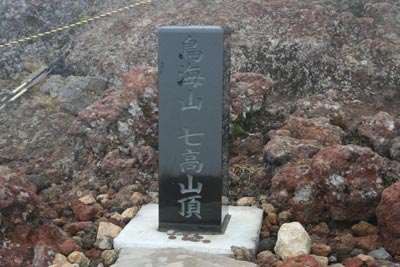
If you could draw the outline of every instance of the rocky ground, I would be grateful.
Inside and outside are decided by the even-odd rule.
[[[23,77],[58,54],[65,60],[65,71],[51,77],[0,114],[0,266],[66,267],[71,266],[92,267],[110,266],[118,256],[112,246],[112,240],[144,204],[157,202],[157,106],[156,27],[160,25],[183,24],[226,24],[233,28],[233,66],[231,84],[230,195],[225,201],[233,205],[257,205],[266,212],[256,256],[239,248],[233,248],[234,256],[240,260],[252,261],[261,266],[400,266],[400,141],[399,76],[400,70],[399,3],[395,1],[339,1],[331,0],[309,1],[189,1],[172,0],[159,2],[83,28],[35,43],[4,50],[0,59],[1,88],[11,89]],[[0,12],[6,19],[0,22],[1,41],[19,38],[31,32],[33,28],[25,27],[14,31],[22,19],[26,25],[35,22],[39,30],[47,30],[55,22],[68,23],[71,17],[81,17],[122,6],[130,1],[76,1],[67,8],[65,3],[56,7],[70,11],[50,13],[57,1],[51,1],[42,9],[39,1],[7,1],[0,2]]]

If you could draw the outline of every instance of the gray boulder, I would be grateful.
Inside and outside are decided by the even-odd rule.
[[[92,77],[87,77],[69,76],[68,78],[64,78],[58,75],[54,75],[56,76],[51,76],[41,88],[40,92],[49,94],[51,98],[57,99],[60,104],[60,106],[63,110],[71,113],[77,115],[81,109],[86,107],[98,99],[107,88],[107,82],[101,79]]]

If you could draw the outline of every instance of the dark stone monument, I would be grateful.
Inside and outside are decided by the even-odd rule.
[[[228,211],[226,206],[222,206],[221,199],[223,195],[227,195],[228,187],[228,157],[227,146],[229,118],[229,90],[230,62],[229,31],[223,27],[209,26],[199,27],[160,27],[158,40],[159,70],[159,230],[173,230],[212,232],[219,233],[223,232],[229,219]]]

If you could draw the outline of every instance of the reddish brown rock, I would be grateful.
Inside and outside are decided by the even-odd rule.
[[[383,181],[381,177],[387,166],[385,160],[370,149],[351,145],[344,146],[336,145],[322,149],[310,160],[302,162],[285,164],[272,179],[271,192],[271,201],[278,207],[291,210],[294,220],[306,223],[324,221],[329,216],[338,221],[366,220],[373,216],[383,190]]]
[[[290,136],[294,138],[301,139],[315,140],[322,145],[328,146],[333,145],[341,144],[341,139],[344,132],[340,127],[331,125],[329,119],[324,117],[313,118],[311,119],[291,116],[286,120],[282,130],[287,130],[290,132]]]
[[[357,243],[357,247],[361,248],[362,249],[367,252],[377,249],[377,248],[379,237],[378,235],[371,235],[367,236],[357,237],[355,239]]]
[[[322,222],[313,227],[310,233],[313,234],[317,235],[317,236],[325,238],[329,236],[330,230],[328,226],[325,222]]]
[[[323,207],[324,207],[323,194],[318,187],[318,180],[314,179],[310,165],[306,164],[286,163],[282,168],[272,179],[271,192],[271,200],[275,206],[277,206],[283,209],[290,209],[292,215],[295,220],[304,223],[319,222],[327,218],[327,214],[322,213]]]
[[[137,95],[142,97],[146,96],[146,100],[145,98],[144,101],[153,101],[157,102],[158,99],[157,94],[151,94],[147,88],[157,88],[157,71],[155,68],[143,67],[138,67],[140,68],[135,68],[130,71],[124,78],[123,82],[123,86],[124,92],[125,90],[130,97],[130,95],[134,96]],[[147,95],[146,93],[147,90]],[[155,93],[157,92],[152,92]]]
[[[82,221],[88,221],[92,220],[97,216],[98,216],[101,210],[101,208],[100,207],[96,205],[90,206],[82,204],[72,205],[72,209],[74,213],[74,215]]]
[[[34,247],[33,266],[46,266],[50,265],[55,255],[58,251],[66,249],[66,251],[69,245],[74,247],[68,239],[72,239],[67,235],[68,234],[59,228],[53,225],[41,225],[33,230],[32,235],[30,241]]]
[[[302,160],[310,158],[318,152],[322,147],[317,141],[313,140],[302,139],[298,139],[286,136],[273,135],[269,142],[265,145],[264,150],[264,156],[267,163],[273,164],[277,164],[281,165],[287,162]]]
[[[260,236],[262,239],[270,237],[271,235],[269,230],[263,230],[260,232]]]
[[[400,182],[394,184],[387,188],[383,191],[381,200],[376,210],[376,213],[378,221],[378,227],[382,242],[384,246],[387,251],[394,255],[400,255],[400,235],[399,237],[400,229]]]
[[[81,251],[81,250],[80,246],[77,245],[75,240],[72,238],[68,238],[68,239],[63,242],[63,243],[59,245],[59,250],[62,254],[67,256],[68,255],[72,252],[75,251]]]
[[[13,243],[17,243],[22,244],[27,243],[29,240],[30,235],[32,230],[30,226],[26,225],[17,225],[15,228],[15,230],[11,238],[11,240]]]
[[[7,244],[6,247],[1,246],[0,251],[1,258],[0,263],[1,267],[9,266],[24,267],[33,262],[34,266],[46,266],[49,261],[51,262],[51,257],[58,248],[58,244],[64,240],[67,235],[56,227],[44,225],[35,228],[39,222],[40,208],[41,203],[36,194],[36,186],[18,176],[11,175],[8,178],[0,177],[0,226],[1,230],[0,239],[0,244]]]
[[[312,256],[305,254],[299,256],[291,258],[286,261],[281,265],[279,266],[284,267],[319,267],[319,264]]]
[[[93,248],[85,252],[86,257],[88,257],[91,261],[93,260],[97,260],[101,258],[101,255],[102,251],[96,248]]]
[[[356,241],[354,238],[351,234],[344,234],[338,236],[331,240],[330,244],[329,244],[333,251],[338,257],[339,258],[345,258],[349,256],[351,252],[356,246]]]
[[[347,258],[349,259],[344,260],[342,264],[346,267],[362,267],[363,265],[363,261],[361,259],[357,258]]]
[[[0,176],[0,229],[9,236],[12,236],[16,228],[23,229],[20,239],[25,240],[28,233],[30,226],[36,224],[38,219],[38,206],[40,202],[36,194],[36,186],[33,184],[23,180],[20,176],[11,176],[7,178]],[[0,243],[4,242],[6,236],[3,234],[0,237]]]
[[[380,112],[373,116],[363,117],[352,126],[352,130],[360,137],[365,139],[374,149],[378,153],[382,155],[388,155],[390,147],[390,141],[394,138],[400,134],[400,120],[389,114],[385,112]]]
[[[66,232],[65,232],[60,228],[53,225],[41,225],[33,230],[31,238],[31,242],[34,244],[45,244],[48,246],[56,248],[61,244],[67,239],[69,238],[69,237]]]
[[[313,157],[311,165],[313,178],[319,180],[319,188],[326,192],[324,200],[330,215],[334,220],[343,221],[349,221],[367,219],[374,215],[375,209],[379,202],[380,196],[383,190],[383,182],[381,178],[382,172],[386,169],[386,164],[384,159],[367,148],[360,147],[352,145],[342,146],[338,145],[323,149]]]
[[[318,243],[313,243],[311,249],[311,254],[315,254],[314,255],[327,257],[331,254],[332,250],[331,247],[323,243],[320,243],[316,242]]]
[[[363,236],[374,235],[378,233],[378,231],[377,227],[371,224],[364,221],[361,221],[361,222],[352,226],[351,229],[355,236]]]

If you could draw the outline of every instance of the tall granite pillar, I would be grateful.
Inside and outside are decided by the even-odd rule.
[[[228,193],[228,155],[227,146],[229,118],[229,93],[230,59],[229,31],[222,27],[210,26],[188,27],[160,27],[158,40],[159,94],[159,230],[165,230],[172,229],[176,230],[214,232],[219,233],[223,232],[229,218],[227,207],[222,205],[221,198]]]

